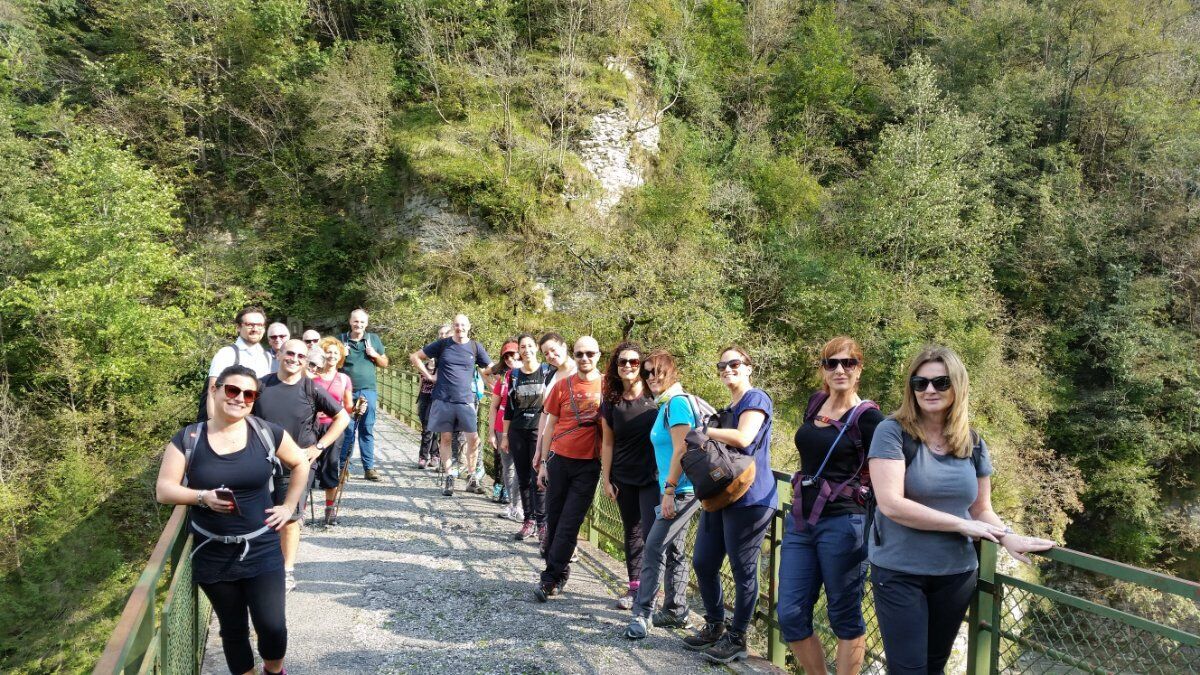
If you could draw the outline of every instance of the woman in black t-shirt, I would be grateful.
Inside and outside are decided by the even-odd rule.
[[[225,657],[231,673],[254,673],[254,664],[247,615],[253,617],[265,673],[282,673],[287,642],[283,561],[278,532],[289,520],[307,486],[309,467],[300,448],[281,427],[255,418],[252,424],[247,419],[258,394],[258,381],[253,370],[235,364],[221,372],[208,393],[214,414],[208,422],[183,428],[166,447],[155,489],[159,503],[190,505],[189,524],[194,533],[193,578],[209,599],[218,618]],[[279,461],[293,472],[284,504],[273,506],[270,486],[273,470],[268,441]],[[236,537],[235,543],[224,543],[215,537]],[[232,490],[233,501],[221,497]],[[185,452],[189,444],[193,447],[189,457]]]
[[[656,461],[649,435],[657,417],[657,406],[641,378],[641,348],[633,342],[622,342],[613,351],[603,380],[603,399],[600,410],[602,425],[601,466],[601,484],[606,495],[617,503],[624,530],[624,548],[628,579],[628,590],[616,603],[617,608],[630,609],[640,586],[639,578],[646,535],[655,518],[654,508],[659,502]]]
[[[525,540],[533,536],[536,528],[545,528],[544,494],[536,485],[536,472],[533,467],[533,458],[536,452],[543,401],[548,390],[547,383],[554,371],[549,366],[538,362],[538,344],[532,335],[524,333],[516,338],[521,367],[512,370],[504,413],[503,431],[500,435],[501,451],[510,454],[514,468],[524,520],[521,529],[513,536],[517,540]]]
[[[821,366],[824,400],[814,398],[811,410],[794,437],[800,459],[802,484],[793,498],[799,501],[805,520],[797,524],[790,513],[786,516],[784,540],[781,553],[778,616],[782,634],[804,672],[825,672],[825,657],[821,643],[813,631],[812,614],[820,588],[824,585],[830,627],[837,637],[836,672],[840,675],[853,675],[860,671],[865,652],[865,627],[861,606],[866,569],[865,506],[853,497],[835,496],[824,503],[814,524],[806,523],[814,513],[823,480],[832,490],[845,483],[849,489],[858,489],[866,455],[876,427],[884,419],[877,407],[861,400],[857,392],[863,361],[863,351],[853,339],[841,336],[829,341],[822,350]],[[857,433],[851,433],[850,417],[856,416]],[[853,440],[860,435],[861,447]]]

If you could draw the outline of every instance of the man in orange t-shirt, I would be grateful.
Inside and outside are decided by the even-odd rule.
[[[542,548],[547,562],[534,596],[543,603],[552,595],[560,594],[569,576],[569,565],[583,520],[592,503],[600,476],[598,419],[601,400],[601,372],[597,369],[600,353],[597,341],[588,335],[578,339],[574,346],[577,373],[557,382],[548,394],[543,407],[546,417],[545,432],[549,439],[549,459],[540,463],[538,485],[546,488],[546,515],[547,533]]]

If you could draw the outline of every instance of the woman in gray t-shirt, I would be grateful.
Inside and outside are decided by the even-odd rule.
[[[869,554],[875,607],[890,674],[942,673],[975,588],[978,564],[971,542],[983,538],[1000,543],[1016,559],[1028,563],[1025,553],[1052,548],[1054,541],[1016,535],[993,510],[990,497],[992,468],[986,444],[970,428],[968,416],[969,383],[965,367],[954,351],[937,346],[924,349],[910,364],[900,409],[876,428],[869,452],[869,465],[878,508],[869,539]]]

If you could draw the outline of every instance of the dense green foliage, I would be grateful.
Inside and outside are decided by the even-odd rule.
[[[421,344],[450,314],[464,307],[489,345],[518,330],[594,333],[605,345],[627,336],[682,355],[687,384],[719,403],[724,398],[710,366],[722,343],[743,341],[759,360],[755,378],[780,404],[775,464],[786,468],[796,412],[814,384],[815,351],[829,336],[851,334],[868,350],[863,393],[894,407],[905,361],[925,341],[945,342],[962,353],[971,371],[976,419],[997,455],[997,504],[1005,515],[1085,550],[1137,563],[1163,565],[1200,546],[1200,530],[1179,509],[1194,493],[1200,387],[1200,232],[1195,217],[1200,136],[1200,16],[1184,1],[1087,0],[831,3],[808,0],[53,0],[0,0],[0,364],[0,574],[0,661],[8,671],[78,670],[101,641],[120,594],[162,519],[145,495],[158,448],[186,412],[201,364],[224,333],[231,306],[254,297],[276,314],[330,327],[363,301],[397,355]],[[605,216],[589,203],[600,189],[578,154],[594,114],[616,108],[662,133],[658,153],[634,152],[648,179]],[[442,200],[469,225],[464,233],[435,237],[405,206],[421,195]],[[68,628],[32,632],[50,620]]]

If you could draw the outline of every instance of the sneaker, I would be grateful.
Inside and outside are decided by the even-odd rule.
[[[702,651],[714,645],[726,632],[726,624],[722,622],[720,623],[706,623],[698,632],[683,639],[685,649],[696,651]]]
[[[658,611],[653,614],[653,626],[665,628],[681,628],[690,630],[696,628],[690,612],[680,616],[664,611]]]
[[[423,470],[427,468],[428,463],[426,458],[420,458],[417,463],[417,469]]]
[[[498,501],[501,504],[507,505],[511,503],[510,494],[506,488],[501,488]]]
[[[546,525],[544,523],[539,525],[537,530],[539,545],[545,541],[547,533]]]
[[[526,520],[513,538],[518,541],[523,541],[529,538],[534,534],[535,524],[533,521]]]
[[[477,484],[476,480],[473,477],[468,479],[465,490],[469,493],[473,493],[476,492]]]
[[[515,508],[509,506],[496,515],[499,518],[519,522],[524,522],[524,518],[523,513],[520,512],[519,508]]]
[[[263,675],[287,675],[286,667],[277,673],[272,673],[271,671],[267,671],[265,664],[262,671]]]
[[[535,598],[540,602],[544,603],[548,601],[549,597],[562,593],[558,589],[555,584],[548,584],[540,581],[534,592]]]
[[[499,484],[495,484],[493,487],[492,496],[491,498],[493,502],[499,503],[502,492],[502,486]]]
[[[337,524],[336,507],[330,506],[326,506],[324,512],[324,526],[327,527],[332,526]]]
[[[705,658],[714,663],[728,664],[734,661],[747,658],[748,654],[745,634],[729,630],[722,635],[713,645],[703,651]]]
[[[473,492],[476,494],[484,494],[485,490],[482,486],[482,482],[476,479],[475,486]]]
[[[452,496],[454,489],[454,477],[451,475],[447,475],[444,482],[444,488],[442,494],[444,496]]]
[[[285,570],[285,592],[289,592],[295,589],[297,584],[294,575],[294,570]]]
[[[579,560],[577,549],[573,550],[573,551],[569,560],[570,563],[577,563]]]
[[[630,588],[622,596],[618,598],[615,604],[615,607],[622,610],[630,610],[636,598],[637,591],[631,588]]]
[[[644,639],[648,633],[647,621],[645,617],[637,616],[633,616],[622,635],[626,638],[633,640]]]
[[[378,481],[381,479],[378,471],[373,468],[369,469],[366,469],[364,473],[364,478],[370,481]]]

